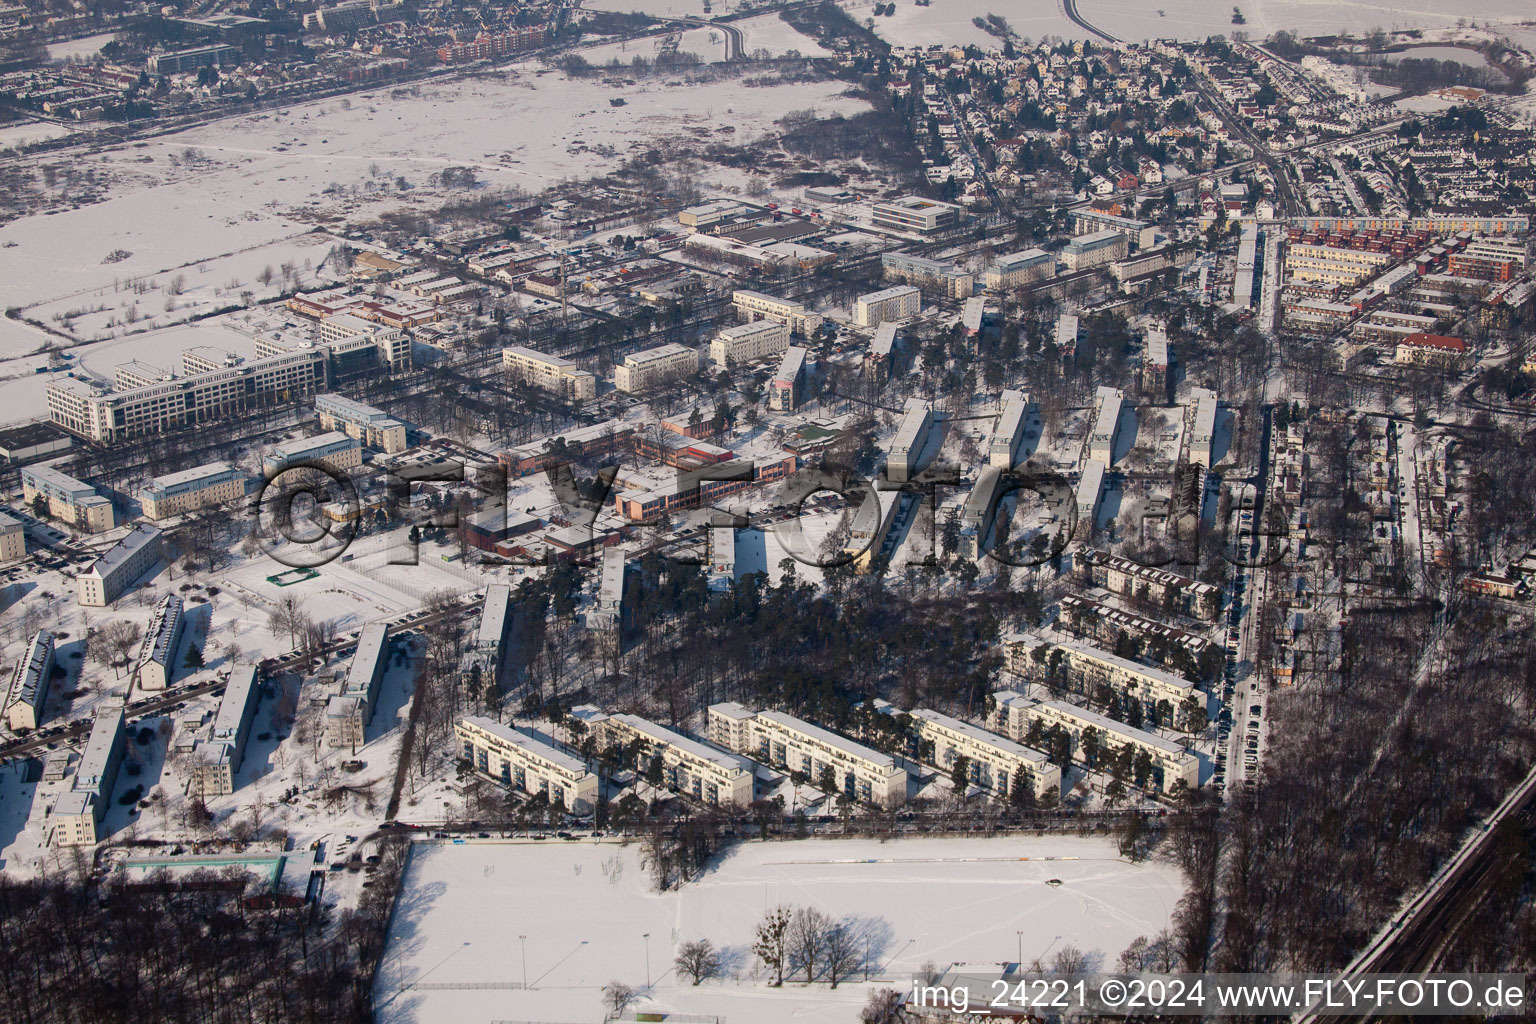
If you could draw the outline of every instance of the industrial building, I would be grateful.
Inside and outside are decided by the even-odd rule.
[[[1041,248],[1032,248],[1023,251],[997,257],[984,272],[983,283],[988,290],[1007,290],[1022,287],[1054,277],[1056,272],[1056,256]]]
[[[885,228],[896,231],[929,234],[944,230],[960,223],[961,208],[954,205],[913,195],[909,195],[892,201],[877,203],[873,206],[873,223],[876,228]]]
[[[1089,644],[1067,639],[1048,639],[1034,634],[1013,634],[1003,639],[1007,670],[1025,681],[1045,683],[1048,675],[1056,673],[1056,684],[1084,696],[1093,697],[1100,686],[1107,687],[1122,699],[1139,701],[1148,717],[1161,710],[1164,721],[1180,721],[1188,718],[1191,698],[1199,702],[1198,723],[1203,726],[1205,719],[1203,698],[1192,682],[1161,669],[1136,663]]]
[[[21,476],[24,503],[31,509],[40,496],[47,502],[47,515],[84,532],[93,534],[109,531],[117,525],[112,502],[98,493],[94,487],[47,465],[22,467]]]
[[[1015,464],[1026,434],[1029,417],[1034,409],[1034,401],[1029,394],[1015,390],[1004,390],[1001,396],[1002,408],[988,442],[989,465],[1002,469],[1011,469]]]
[[[267,451],[263,460],[263,473],[270,480],[289,468],[307,465],[317,465],[337,474],[345,475],[362,465],[362,442],[340,431],[332,431],[318,435],[274,444]]]
[[[131,584],[156,564],[161,556],[160,543],[162,536],[160,529],[147,526],[139,526],[96,560],[77,577],[77,598],[80,605],[90,607],[106,607],[116,600]]]
[[[227,504],[243,498],[246,491],[246,478],[243,472],[222,460],[155,478],[139,494],[145,517],[156,522],[210,506]]]
[[[723,329],[712,340],[709,347],[709,358],[717,369],[721,370],[783,353],[789,345],[790,327],[775,320],[764,319]]]
[[[899,285],[858,296],[854,305],[854,321],[859,326],[872,327],[887,321],[893,322],[916,316],[921,308],[921,291],[912,285]]]
[[[887,280],[897,281],[916,286],[922,290],[935,293],[940,296],[955,299],[965,299],[971,295],[974,285],[973,275],[961,267],[905,253],[884,253],[881,258],[883,277]]]
[[[584,760],[561,749],[542,737],[481,716],[469,716],[455,724],[455,733],[461,744],[461,756],[480,773],[531,795],[544,796],[552,806],[559,806],[574,814],[590,814],[597,801],[600,787],[599,777],[589,770]]]
[[[1101,385],[1096,390],[1094,423],[1089,441],[1088,456],[1109,466],[1113,464],[1113,457],[1125,398],[1121,390]]]
[[[392,455],[407,449],[407,433],[404,424],[380,410],[337,394],[316,395],[314,403],[321,427],[327,431],[340,431],[370,447]]]
[[[254,664],[237,664],[232,669],[208,738],[194,749],[191,778],[191,791],[204,799],[234,792],[236,774],[240,768],[259,704],[261,688],[257,668]]]
[[[174,595],[165,595],[157,604],[145,631],[133,673],[135,684],[144,691],[161,691],[169,687],[173,681],[177,667],[176,658],[184,629],[184,612],[182,599]]]
[[[1090,269],[1111,263],[1126,256],[1128,247],[1125,235],[1113,230],[1102,230],[1070,239],[1062,251],[1061,260],[1068,270],[1074,272]]]
[[[502,349],[502,364],[508,374],[530,385],[574,401],[596,398],[597,390],[596,377],[589,371],[579,368],[573,360],[545,354],[526,347],[513,345]]]
[[[660,758],[663,782],[666,788],[705,803],[746,807],[753,799],[754,772],[743,760],[725,751],[693,739],[634,715],[626,714],[608,715],[589,705],[573,709],[572,714],[586,723],[602,749],[619,746],[632,751],[638,743],[642,752],[638,760],[642,776],[651,758]]]
[[[1130,746],[1139,754],[1145,752],[1151,759],[1150,783],[1167,794],[1182,786],[1193,790],[1199,786],[1199,758],[1184,747],[1144,730],[1133,727],[1084,708],[1054,700],[1034,701],[1010,690],[1003,690],[993,694],[999,728],[1020,742],[1030,734],[1032,723],[1039,722],[1043,730],[1059,726],[1071,739],[1073,760],[1085,763],[1082,741],[1085,732],[1095,730],[1100,748]]]
[[[768,402],[770,410],[778,412],[793,412],[799,408],[805,391],[807,349],[800,346],[791,346],[785,351],[779,367],[768,388]]]
[[[917,470],[928,441],[933,424],[932,410],[929,404],[921,399],[909,398],[905,403],[902,423],[889,447],[886,468],[887,479],[894,482],[907,482]]]
[[[622,364],[615,368],[615,385],[618,390],[631,394],[643,391],[679,377],[696,373],[699,368],[699,357],[695,350],[673,343],[625,356]]]
[[[1094,550],[1086,550],[1075,559],[1077,571],[1084,582],[1103,587],[1120,596],[1144,595],[1146,599],[1168,607],[1172,611],[1207,621],[1214,620],[1220,612],[1222,588],[1169,571],[1142,565],[1128,559]]]
[[[789,772],[799,772],[816,784],[830,773],[835,789],[858,802],[890,808],[904,804],[907,797],[907,774],[890,756],[784,713],[775,711],[752,711],[733,701],[711,705],[708,710],[709,734],[711,741],[769,766]]]
[[[99,826],[109,807],[118,772],[126,747],[124,708],[119,704],[104,704],[97,707],[91,731],[76,771],[72,788],[55,802],[50,819],[54,844],[61,846],[93,845],[100,840]]]
[[[372,719],[381,682],[387,668],[390,654],[387,627],[384,623],[374,623],[363,627],[340,694],[331,698],[326,707],[326,745],[332,748],[361,747],[365,742],[365,729]]]
[[[13,671],[6,694],[4,710],[6,723],[11,730],[36,729],[44,717],[55,664],[55,638],[53,633],[44,629],[36,632],[29,642],[25,654]]]

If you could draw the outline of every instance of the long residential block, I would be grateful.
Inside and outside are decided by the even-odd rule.
[[[599,793],[599,780],[582,759],[533,734],[481,716],[469,716],[456,723],[455,733],[461,744],[461,755],[479,772],[529,794],[545,796],[552,805],[558,805],[575,814],[591,813]]]
[[[907,797],[907,773],[888,755],[782,712],[750,710],[735,702],[722,702],[707,709],[710,741],[777,769],[802,772],[813,781],[820,781],[829,770],[838,791],[857,801],[891,807],[903,805]]]
[[[234,792],[236,774],[241,766],[259,704],[261,687],[257,667],[252,664],[239,664],[233,668],[208,738],[194,749],[192,769],[192,791],[205,798]]]
[[[732,754],[631,714],[606,714],[589,705],[573,710],[573,714],[585,721],[603,746],[644,744],[646,757],[660,757],[664,784],[671,790],[710,804],[727,804],[744,807],[752,802],[754,775],[749,764]]]
[[[55,661],[55,636],[49,630],[39,630],[33,635],[22,658],[13,671],[5,699],[4,709],[7,724],[11,730],[36,729],[44,717]]]
[[[161,557],[160,544],[162,536],[160,529],[147,526],[139,526],[93,562],[76,578],[78,604],[89,607],[104,607],[111,604],[136,580],[156,564]]]
[[[174,679],[177,666],[175,661],[184,629],[183,601],[175,595],[165,595],[157,604],[144,635],[134,673],[137,686],[146,691],[158,691],[166,689]]]
[[[1065,730],[1071,739],[1074,761],[1085,762],[1082,738],[1089,730],[1095,730],[1101,745],[1128,746],[1150,757],[1152,767],[1150,783],[1163,792],[1170,792],[1180,785],[1193,789],[1199,786],[1199,759],[1184,747],[1144,730],[1133,727],[1087,709],[1059,701],[1034,701],[1008,689],[994,694],[998,727],[1022,742],[1031,732],[1031,723],[1038,721],[1045,730],[1055,725]]]

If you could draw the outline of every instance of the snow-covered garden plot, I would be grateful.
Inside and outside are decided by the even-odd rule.
[[[851,1021],[866,998],[862,977],[833,991],[823,983],[770,988],[755,973],[747,947],[765,909],[780,904],[815,907],[832,918],[854,918],[870,937],[871,978],[904,987],[924,962],[1014,962],[1021,946],[1027,962],[1070,944],[1110,962],[1132,939],[1164,929],[1183,888],[1176,868],[1123,861],[1108,840],[1046,837],[1000,839],[808,840],[741,844],[706,875],[674,892],[655,893],[638,847],[593,842],[475,843],[414,848],[375,992],[380,1021],[422,1024],[492,1019],[596,1021],[601,1011],[601,987],[614,979],[644,990],[648,964],[653,993],[636,1008],[723,1015],[738,1024],[789,1020]],[[677,944],[702,937],[724,950],[728,976],[693,987],[672,970]],[[511,988],[522,983],[525,946],[528,991]]]

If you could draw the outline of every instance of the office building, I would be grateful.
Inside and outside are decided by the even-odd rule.
[[[887,280],[903,282],[940,296],[955,299],[965,299],[971,295],[974,285],[973,275],[961,267],[906,253],[886,253],[881,256],[883,277]]]
[[[10,730],[36,729],[44,717],[55,664],[55,636],[49,630],[39,630],[33,635],[22,658],[13,671],[5,699],[5,720]]]
[[[1088,549],[1075,558],[1077,572],[1084,582],[1105,588],[1118,595],[1142,597],[1173,612],[1209,621],[1216,619],[1221,607],[1221,588],[1167,570],[1149,567],[1119,556]]]
[[[67,846],[94,845],[101,838],[100,825],[108,810],[126,745],[124,709],[120,704],[98,705],[90,734],[78,765],[72,788],[55,802],[50,819],[54,845]]]
[[[233,366],[124,390],[108,390],[73,377],[55,375],[46,386],[46,397],[52,421],[69,432],[102,443],[111,443],[146,434],[181,428],[238,414],[255,407],[284,403],[314,392],[326,379],[325,354],[310,349],[250,360]]]
[[[1083,642],[1066,639],[1049,639],[1033,634],[1014,634],[1003,638],[1007,670],[1023,680],[1064,689],[1096,700],[1100,687],[1107,687],[1122,700],[1141,702],[1144,717],[1160,716],[1162,720],[1171,723],[1195,719],[1202,728],[1205,722],[1204,699],[1191,681],[1158,668],[1137,663]],[[1190,711],[1196,702],[1199,709],[1193,716]]]
[[[1107,466],[1112,465],[1114,453],[1124,401],[1121,390],[1101,385],[1096,392],[1094,425],[1090,436],[1088,452],[1089,458],[1102,462]]]
[[[374,623],[363,627],[340,694],[331,698],[326,708],[326,744],[333,748],[360,747],[366,742],[365,731],[372,719],[381,682],[389,663],[390,651],[386,624]]]
[[[775,375],[769,383],[768,396],[769,409],[778,412],[792,412],[799,408],[805,391],[807,349],[800,346],[791,346],[785,352]]]
[[[1015,464],[1026,435],[1029,417],[1034,408],[1034,402],[1029,394],[1015,390],[1005,390],[1001,395],[1002,408],[988,442],[988,455],[989,465],[1001,469],[1011,469]]]
[[[362,442],[366,446],[392,455],[407,449],[407,433],[404,425],[384,412],[337,394],[316,395],[314,404],[322,429],[326,431],[339,431]]]
[[[1126,236],[1117,231],[1107,229],[1071,238],[1061,252],[1061,261],[1069,271],[1076,272],[1090,269],[1108,264],[1125,257],[1128,251]]]
[[[699,368],[699,356],[695,350],[673,343],[625,356],[622,364],[615,368],[615,385],[618,390],[632,394],[647,390],[678,378],[696,373]]]
[[[921,304],[921,293],[918,288],[908,285],[901,285],[858,296],[854,305],[854,317],[856,325],[871,327],[887,321],[895,322],[918,315]]]
[[[1034,731],[1037,736],[1056,728],[1064,730],[1071,741],[1073,760],[1086,764],[1082,741],[1084,734],[1093,731],[1099,751],[1130,746],[1147,771],[1146,787],[1167,793],[1181,787],[1197,788],[1199,784],[1199,759],[1186,748],[1147,731],[1133,727],[1084,708],[1055,700],[1034,701],[1008,689],[993,694],[999,730],[1022,742]]]
[[[930,234],[956,226],[961,222],[961,208],[952,204],[910,195],[892,201],[877,203],[873,206],[873,223],[876,228],[884,228],[896,231]]]
[[[1204,388],[1192,388],[1191,393],[1192,400],[1189,451],[1189,462],[1209,469],[1212,464],[1214,453],[1214,445],[1218,408],[1218,398],[1215,392]]]
[[[344,476],[362,465],[362,441],[335,430],[319,435],[277,443],[268,448],[263,460],[263,473],[270,479],[282,473],[288,468],[309,465],[322,467],[336,474]]]
[[[479,772],[527,794],[545,797],[551,806],[562,807],[572,814],[589,814],[598,800],[600,784],[598,776],[589,770],[585,760],[561,749],[541,736],[480,716],[469,716],[455,724],[455,733],[461,744],[461,756]]]
[[[116,526],[114,509],[110,500],[98,494],[94,487],[61,472],[52,466],[36,465],[22,468],[21,475],[24,501],[30,510],[34,508],[38,498],[42,497],[47,502],[47,515],[84,532],[94,534],[108,531]]]
[[[765,319],[722,329],[709,345],[709,357],[717,370],[725,370],[733,366],[754,362],[760,359],[781,354],[789,347],[790,328],[778,321]]]
[[[753,799],[754,773],[750,765],[732,754],[631,714],[606,714],[591,706],[573,709],[573,715],[585,721],[603,749],[618,747],[633,752],[639,744],[638,771],[644,777],[653,758],[659,758],[664,787],[707,804],[733,805],[744,809]]]
[[[160,691],[170,687],[178,667],[176,660],[184,628],[183,602],[178,596],[166,595],[158,602],[145,631],[133,675],[136,684],[144,691]]]
[[[521,346],[509,346],[502,349],[502,364],[509,375],[530,385],[561,396],[571,402],[595,398],[597,391],[596,377],[589,371],[579,368],[573,360],[549,355]]]
[[[482,693],[499,694],[506,650],[506,641],[512,620],[511,607],[511,587],[506,584],[492,584],[486,590],[476,631],[462,657],[460,668],[461,675],[472,681],[477,681]]]
[[[819,327],[823,319],[821,315],[807,309],[803,303],[782,299],[762,293],[748,290],[737,290],[732,293],[732,304],[739,318],[746,322],[764,319],[774,320],[787,326],[793,333],[807,337]]]
[[[115,601],[131,584],[157,564],[161,556],[160,545],[162,532],[154,527],[139,526],[96,560],[76,578],[78,603],[88,607],[106,607]]]
[[[932,409],[926,401],[910,397],[905,403],[903,421],[888,450],[886,473],[888,479],[894,482],[906,482],[917,471],[928,442],[933,424]]]
[[[0,512],[0,564],[6,564],[22,559],[26,554],[25,530],[22,521]]]
[[[259,704],[261,687],[257,667],[251,664],[237,664],[232,669],[208,738],[194,749],[191,776],[191,791],[204,799],[234,792],[236,775],[240,768]]]
[[[957,761],[963,757],[968,767],[967,774],[971,784],[1000,799],[1009,800],[1014,786],[1023,781],[1035,799],[1060,797],[1062,780],[1060,768],[1049,762],[1047,755],[1004,736],[998,735],[930,709],[920,708],[910,712],[921,761],[947,772],[952,772]]]
[[[145,517],[155,522],[207,507],[232,503],[244,497],[246,492],[246,478],[243,472],[225,462],[219,461],[155,478],[139,494]]]
[[[984,272],[983,283],[988,290],[1008,290],[1025,286],[1055,277],[1056,270],[1056,257],[1051,252],[1038,248],[1032,248],[1023,251],[997,257]]]
[[[709,735],[712,742],[786,772],[799,772],[818,786],[829,777],[833,788],[851,799],[888,808],[904,805],[907,798],[907,774],[890,756],[778,711],[752,711],[733,701],[711,705],[708,710]]]

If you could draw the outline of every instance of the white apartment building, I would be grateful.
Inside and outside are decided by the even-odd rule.
[[[99,557],[77,577],[77,596],[79,605],[90,607],[106,607],[116,600],[130,585],[158,562],[161,555],[160,547],[161,531],[150,526],[139,526],[112,548]]]
[[[528,794],[545,796],[551,805],[561,806],[573,814],[590,814],[599,796],[599,780],[584,760],[561,749],[541,737],[482,716],[469,716],[456,723],[455,733],[461,743],[461,755],[479,772]]]
[[[475,634],[463,656],[460,667],[461,676],[471,677],[478,670],[481,687],[490,687],[491,692],[499,692],[505,652],[505,642],[512,619],[510,601],[511,589],[509,584],[491,584],[486,590]]]
[[[1095,404],[1096,409],[1094,424],[1089,442],[1088,457],[1102,462],[1107,466],[1113,465],[1113,454],[1125,398],[1121,390],[1101,385],[1097,390]]]
[[[874,204],[872,210],[874,227],[899,231],[929,234],[955,226],[960,222],[961,208],[955,205],[914,195],[909,195],[894,200]]]
[[[327,431],[340,431],[370,447],[392,455],[407,449],[407,433],[404,424],[380,410],[337,394],[328,393],[315,396],[315,408],[322,428]]]
[[[641,772],[643,776],[649,758],[660,756],[664,785],[670,790],[709,804],[724,804],[745,807],[752,802],[754,777],[751,766],[736,756],[631,714],[608,715],[589,705],[573,709],[572,714],[586,722],[602,747],[643,745]]]
[[[1075,494],[1075,501],[1078,521],[1081,529],[1087,530],[1090,534],[1096,524],[1097,517],[1102,500],[1107,469],[1105,463],[1097,459],[1088,459],[1083,464]]]
[[[387,668],[390,654],[387,626],[382,623],[373,623],[363,627],[340,694],[331,698],[326,708],[326,744],[332,748],[360,747],[366,742],[365,731],[372,718],[381,682]]]
[[[243,498],[246,492],[246,478],[244,473],[226,462],[219,461],[154,478],[139,494],[145,517],[157,521],[211,506],[227,504]]]
[[[1316,244],[1294,243],[1286,247],[1283,266],[1285,276],[1299,282],[1313,282],[1346,287],[1353,287],[1370,278],[1393,260],[1389,253],[1333,247]]]
[[[268,448],[263,460],[263,472],[270,480],[288,468],[306,465],[317,465],[343,476],[362,465],[362,441],[340,431],[335,430],[319,435],[277,443]]]
[[[983,282],[988,290],[1006,290],[1021,287],[1054,277],[1056,272],[1056,256],[1041,248],[1031,248],[1023,251],[997,257],[984,273]]]
[[[859,326],[872,327],[887,321],[899,321],[917,315],[921,307],[921,291],[913,285],[899,285],[858,296],[854,305],[854,321]]]
[[[1146,566],[1122,557],[1088,549],[1078,556],[1076,568],[1080,576],[1121,596],[1143,594],[1152,601],[1171,605],[1176,612],[1209,621],[1214,620],[1220,612],[1222,588],[1167,570]]]
[[[1029,416],[1035,405],[1029,394],[1016,390],[1005,390],[1001,397],[1003,406],[988,442],[989,465],[1004,470],[1013,468],[1026,433]]]
[[[240,664],[233,667],[208,739],[195,747],[192,766],[191,789],[205,799],[234,792],[236,774],[240,768],[260,699],[260,684],[256,665]]]
[[[808,335],[820,325],[822,317],[810,310],[802,303],[748,290],[735,290],[732,295],[732,304],[739,318],[746,322],[763,319],[774,320],[785,325],[794,333]]]
[[[511,375],[535,387],[560,395],[569,400],[577,401],[595,398],[597,391],[596,377],[589,371],[582,369],[572,360],[539,352],[529,348],[513,345],[502,349],[502,366]]]
[[[1031,722],[1039,721],[1044,729],[1059,725],[1071,737],[1073,759],[1083,764],[1082,737],[1088,729],[1096,730],[1100,743],[1121,747],[1128,745],[1139,752],[1144,751],[1151,757],[1153,768],[1152,783],[1164,792],[1171,792],[1181,783],[1192,790],[1199,787],[1199,759],[1186,748],[1147,731],[1130,726],[1087,709],[1058,701],[1034,701],[1008,689],[994,693],[998,727],[1020,742],[1029,734]]]
[[[36,729],[45,715],[55,661],[55,635],[47,630],[38,630],[29,642],[24,656],[13,671],[5,698],[4,708],[6,723],[11,730]]]
[[[1125,257],[1128,250],[1127,238],[1117,231],[1107,229],[1071,238],[1061,252],[1061,261],[1069,271],[1077,272],[1108,264]]]
[[[908,481],[917,468],[927,444],[933,423],[932,410],[927,402],[916,398],[908,398],[905,404],[903,421],[888,450],[887,465],[887,478],[895,483]]]
[[[1209,468],[1212,463],[1218,404],[1218,397],[1215,392],[1204,388],[1191,388],[1192,420],[1189,445],[1189,462]]]
[[[610,631],[620,630],[625,624],[624,599],[627,552],[623,546],[609,546],[603,552],[601,575],[594,608],[587,613],[586,623],[589,628]]]
[[[725,370],[732,366],[748,363],[771,356],[781,355],[789,347],[790,327],[779,322],[766,319],[722,329],[709,345],[709,358],[717,369]]]
[[[615,368],[615,385],[618,390],[631,394],[643,391],[679,377],[693,374],[699,370],[699,357],[696,351],[678,344],[673,343],[625,356],[622,364]]]
[[[145,631],[133,675],[136,684],[144,691],[161,691],[167,689],[173,681],[177,667],[176,659],[184,629],[183,601],[175,595],[166,595],[158,602]]]
[[[1049,761],[1047,755],[1012,739],[989,732],[968,723],[929,709],[919,708],[910,713],[924,762],[946,771],[952,771],[957,760],[963,756],[968,763],[970,782],[1000,799],[1008,799],[1021,770],[1035,798],[1059,796],[1062,782],[1060,768]]]
[[[806,362],[809,350],[801,346],[791,346],[786,349],[775,376],[770,380],[768,388],[768,401],[770,409],[777,412],[792,412],[798,409],[803,397],[806,378]]]
[[[21,521],[11,516],[0,513],[0,564],[7,564],[25,557],[26,551],[25,529]]]
[[[802,773],[817,783],[829,769],[837,790],[852,799],[889,808],[903,805],[907,798],[907,774],[890,756],[782,712],[750,710],[735,702],[722,702],[708,708],[709,733],[711,741],[777,769]]]
[[[55,803],[49,820],[53,831],[52,840],[55,845],[66,846],[94,845],[100,838],[99,826],[109,806],[126,745],[123,707],[119,703],[99,706],[70,791],[62,795]]]
[[[1007,669],[1017,677],[1033,682],[1045,683],[1059,652],[1060,678],[1067,689],[1091,698],[1099,685],[1106,686],[1122,698],[1139,700],[1149,710],[1164,702],[1168,720],[1184,720],[1193,702],[1199,703],[1199,724],[1205,723],[1204,698],[1192,682],[1161,669],[1136,663],[1089,644],[1069,639],[1049,639],[1031,634],[1014,634],[1003,638]]]
[[[30,509],[40,496],[47,502],[47,514],[88,534],[107,532],[116,526],[115,515],[111,501],[98,493],[94,487],[47,465],[35,465],[21,468],[24,501]]]

